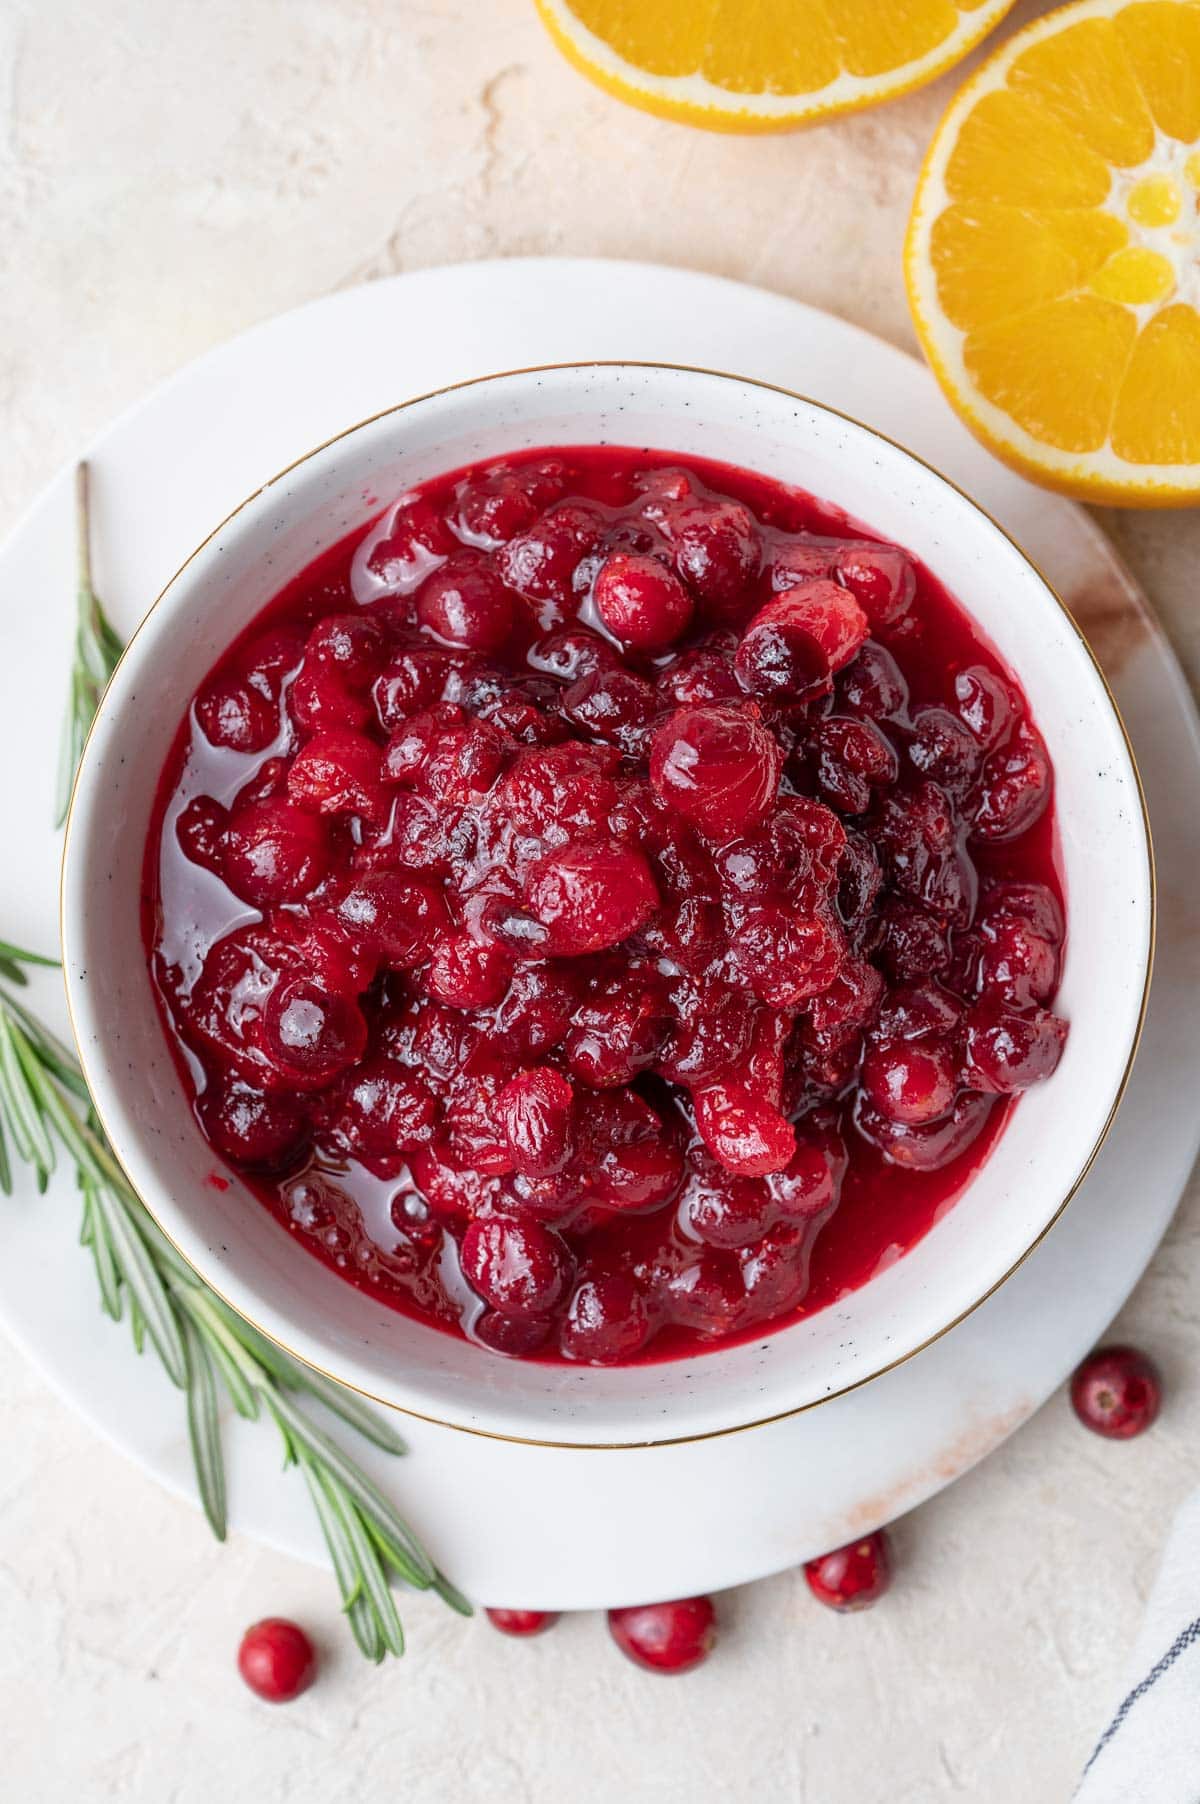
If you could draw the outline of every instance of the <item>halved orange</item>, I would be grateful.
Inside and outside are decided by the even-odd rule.
[[[956,96],[939,127],[920,177],[905,248],[906,282],[917,332],[940,383],[967,425],[1008,463],[1041,482],[1085,499],[1137,506],[1178,505],[1200,500],[1200,0],[1079,0],[1044,17],[1004,44]]]
[[[551,36],[572,63],[607,91],[655,114],[718,130],[749,132],[781,130],[883,101],[927,82],[957,61],[1009,10],[1011,0],[829,0],[535,0]]]

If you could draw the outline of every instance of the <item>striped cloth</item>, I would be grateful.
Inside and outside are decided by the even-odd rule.
[[[1184,1505],[1177,1516],[1147,1609],[1127,1675],[1124,1693],[1095,1745],[1075,1796],[1075,1804],[1200,1804],[1200,1495],[1198,1491]]]

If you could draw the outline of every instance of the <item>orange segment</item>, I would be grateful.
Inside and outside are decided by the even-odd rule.
[[[1040,101],[1077,137],[1107,163],[1123,166],[1143,162],[1154,150],[1154,123],[1114,26],[1108,19],[1090,19],[1032,46],[1014,59],[1008,78],[1010,87]]]
[[[964,357],[970,374],[985,397],[1041,441],[1073,453],[1099,449],[1107,438],[1114,403],[1137,332],[1136,321],[1128,309],[1093,296],[1073,296],[967,335]],[[1064,390],[1072,395],[1069,409],[1062,406]]]
[[[534,0],[551,36],[574,64],[606,90],[658,114],[717,129],[750,131],[780,129],[872,104],[925,83],[965,54],[1009,9],[1014,0],[910,0],[882,6],[879,0]]]
[[[1076,209],[1037,214],[1023,209],[984,202],[971,206],[951,204],[939,216],[933,226],[931,252],[941,302],[949,319],[962,330],[1011,316],[1082,287],[1127,243],[1128,232],[1119,220],[1105,213]]]
[[[1200,15],[1194,7],[1175,4],[1168,0],[1153,0],[1149,3],[1127,5],[1115,18],[1115,27],[1136,78],[1161,132],[1188,144],[1200,137]]]
[[[1039,480],[1087,498],[1150,506],[1200,501],[1200,0],[1078,0],[1034,22],[999,48],[953,101],[938,129],[919,182],[906,244],[906,279],[917,332],[944,391],[969,426],[1003,458]]]
[[[1087,147],[1038,100],[1006,90],[985,94],[964,122],[945,173],[946,188],[952,197],[963,200],[987,200],[1037,208],[1100,206],[1112,186],[1109,164]]]
[[[1162,311],[1139,336],[1117,403],[1112,428],[1113,449],[1121,456],[1138,465],[1183,465],[1200,463],[1200,321],[1192,307],[1177,304]]]

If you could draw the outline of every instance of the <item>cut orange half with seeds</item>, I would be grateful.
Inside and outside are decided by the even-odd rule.
[[[931,80],[963,56],[1008,11],[1014,0],[906,0],[901,4],[883,4],[881,0],[535,0],[551,36],[572,63],[609,93],[658,115],[713,129],[748,132],[782,130],[889,99]]]
[[[1084,499],[1127,505],[1180,505],[1200,500],[1200,0],[1080,0],[1044,17],[1003,45],[956,97],[941,123],[920,178],[906,244],[906,280],[916,328],[937,377],[964,422],[1005,461],[1039,481]]]

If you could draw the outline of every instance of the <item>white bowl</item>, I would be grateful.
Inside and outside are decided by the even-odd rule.
[[[219,1293],[268,1335],[331,1376],[391,1406],[465,1429],[557,1445],[644,1445],[721,1433],[802,1409],[869,1380],[927,1344],[973,1309],[1021,1262],[1066,1205],[1102,1144],[1132,1064],[1148,987],[1153,936],[1153,865],[1140,784],[1122,724],[1099,668],[1059,600],[1006,534],[947,480],[880,435],[807,399],[752,381],[684,368],[592,363],[513,372],[442,390],[370,419],[302,458],[258,491],[208,537],[164,590],[135,634],[106,693],[84,755],[68,825],[62,891],[64,961],[73,1025],[98,1112],[132,1183],[172,1242]],[[915,1248],[840,1303],[753,1342],[677,1361],[615,1369],[548,1366],[501,1358],[388,1310],[345,1283],[298,1246],[235,1177],[224,1192],[206,1182],[214,1157],[199,1132],[164,1038],[143,956],[139,904],[144,840],[160,770],[189,697],[218,655],[290,577],[408,487],[465,463],[526,447],[603,442],[720,458],[814,492],[917,555],[967,608],[1020,678],[1054,762],[1069,929],[1059,1007],[1072,1026],[1056,1075],[1024,1097],[986,1165],[958,1201]]]

